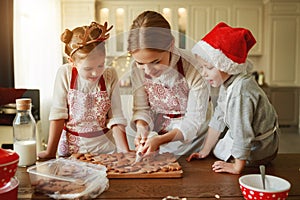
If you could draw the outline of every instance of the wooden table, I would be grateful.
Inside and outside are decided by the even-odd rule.
[[[246,168],[242,175],[234,175],[222,173],[216,173],[211,170],[211,166],[216,159],[212,156],[203,160],[195,160],[191,162],[186,162],[184,157],[180,158],[179,160],[184,172],[182,178],[168,179],[110,179],[109,184],[110,184],[109,189],[100,195],[97,199],[161,199],[169,195],[174,196],[185,197],[188,199],[216,199],[216,195],[219,195],[220,199],[243,199],[239,186],[238,180],[240,176],[252,173],[259,173],[259,168]],[[275,160],[270,165],[266,166],[266,173],[284,178],[290,182],[292,186],[289,195],[289,199],[300,199],[300,154],[279,154]],[[47,199],[48,197],[40,194],[34,193],[30,185],[30,180],[25,168],[18,168],[16,176],[20,181],[18,196],[19,199]]]

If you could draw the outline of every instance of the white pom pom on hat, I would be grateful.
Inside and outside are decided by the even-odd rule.
[[[220,22],[192,48],[192,52],[198,55],[218,69],[225,72],[229,74],[237,74],[247,71],[247,57],[249,50],[253,47],[256,42],[255,38],[249,30],[244,28],[235,28],[228,26],[225,22]]]

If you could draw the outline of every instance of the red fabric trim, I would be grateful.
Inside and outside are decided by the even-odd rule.
[[[76,79],[78,75],[78,72],[76,68],[74,66],[72,69],[71,81],[70,84],[70,89],[75,89]]]
[[[71,78],[70,89],[75,89],[76,87],[76,81],[78,74],[78,72],[76,68],[77,67],[73,67],[72,70],[72,74]],[[100,78],[99,82],[100,90],[102,91],[106,91],[106,87],[105,82],[103,75]]]
[[[65,126],[63,129],[67,132],[73,135],[82,137],[87,138],[91,138],[100,136],[106,134],[109,130],[108,128],[104,128],[103,130],[91,132],[81,133],[76,132],[68,130]]]
[[[164,114],[164,116],[171,118],[179,118],[184,116],[184,114]]]
[[[100,77],[99,86],[100,84],[100,90],[102,91],[106,91],[106,86],[105,81],[103,75]]]
[[[183,68],[182,59],[181,56],[177,63],[177,68],[179,73],[182,74],[183,77],[185,77],[184,71]]]

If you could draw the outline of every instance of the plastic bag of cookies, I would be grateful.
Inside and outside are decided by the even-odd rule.
[[[86,199],[95,198],[100,195],[103,191],[107,190],[109,186],[109,182],[107,176],[106,167],[102,165],[95,165],[83,162],[61,158],[50,160],[49,161],[40,163],[27,169],[29,173],[31,184],[35,190],[35,191],[43,193],[55,199]]]

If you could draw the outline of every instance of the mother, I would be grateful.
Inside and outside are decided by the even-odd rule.
[[[137,133],[135,139],[135,145],[140,147],[141,153],[146,154],[157,151],[164,152],[171,152],[177,155],[181,155],[189,153],[201,147],[207,127],[207,113],[209,102],[209,88],[202,76],[200,70],[197,66],[197,61],[192,54],[188,51],[175,47],[174,40],[169,23],[161,14],[153,11],[145,11],[138,16],[133,22],[129,33],[128,44],[128,50],[134,59],[132,66],[132,78],[134,102],[133,109],[133,117],[131,122],[131,126]],[[154,134],[156,137],[149,137]]]

